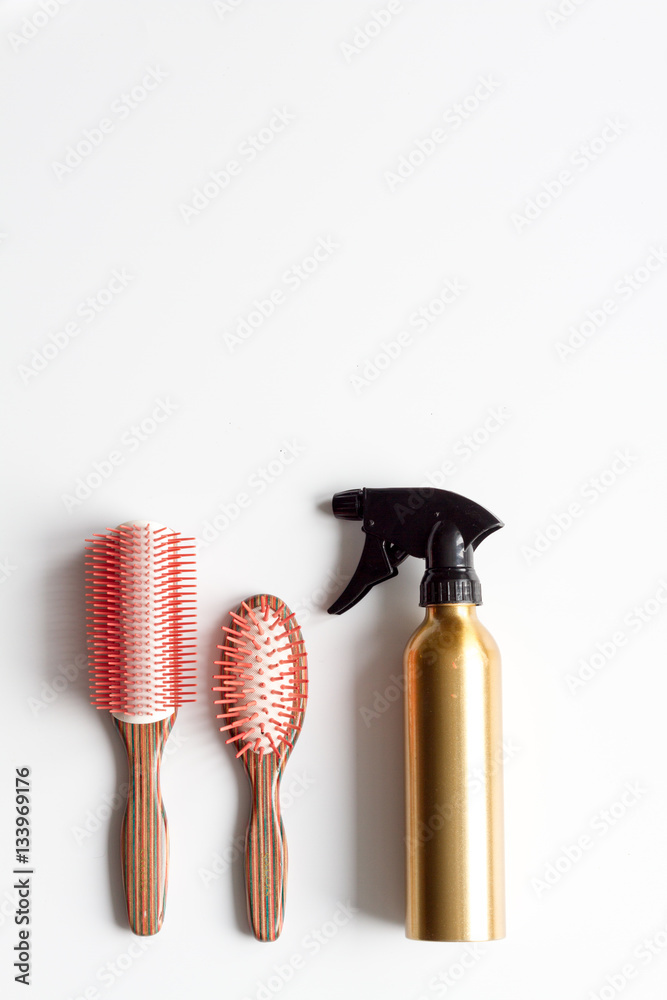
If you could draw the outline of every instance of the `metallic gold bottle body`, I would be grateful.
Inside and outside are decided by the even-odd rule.
[[[410,939],[441,941],[478,941],[502,938],[505,934],[501,695],[500,656],[495,641],[478,620],[475,604],[444,604],[427,607],[425,620],[411,637],[404,655],[405,693],[407,843],[407,903],[406,934]]]

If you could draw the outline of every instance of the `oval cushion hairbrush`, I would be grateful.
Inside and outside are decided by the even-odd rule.
[[[194,616],[194,542],[156,522],[133,521],[88,540],[86,552],[87,622],[91,671],[91,699],[96,708],[110,712],[127,750],[129,765],[129,786],[127,806],[121,829],[121,863],[130,925],[135,934],[148,935],[158,932],[164,917],[168,864],[168,834],[159,781],[160,757],[180,705],[194,700],[194,642],[190,641]]]
[[[215,704],[221,706],[222,731],[243,761],[251,786],[251,813],[246,837],[245,868],[249,920],[256,938],[266,941],[276,940],[282,930],[287,872],[287,849],[280,809],[280,779],[302,725],[307,697],[307,657],[300,629],[293,614],[284,602],[273,596],[264,594],[251,597],[232,613],[230,626],[222,626],[227,635],[225,644],[217,647],[223,652],[223,659],[215,663],[222,667],[222,673],[214,678],[222,683],[212,689],[221,695]]]

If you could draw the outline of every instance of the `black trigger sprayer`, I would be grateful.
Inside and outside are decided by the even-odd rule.
[[[361,522],[366,538],[360,561],[347,587],[328,610],[332,614],[343,614],[363,598],[372,587],[396,575],[401,562],[410,555],[426,560],[420,591],[420,605],[426,609],[425,618],[410,639],[404,653],[407,850],[407,937],[418,940],[459,941],[494,940],[505,936],[500,654],[495,642],[477,618],[476,606],[482,603],[480,583],[474,568],[473,553],[482,540],[503,525],[490,511],[454,492],[423,488],[351,490],[335,494],[332,506],[336,518]]]

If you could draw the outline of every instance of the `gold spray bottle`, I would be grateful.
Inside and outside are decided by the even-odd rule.
[[[397,574],[397,567],[409,554],[426,560],[426,571],[421,583],[420,601],[426,616],[407,644],[404,659],[405,682],[407,937],[418,940],[447,941],[487,941],[505,936],[500,656],[495,642],[477,618],[476,606],[481,603],[481,587],[473,565],[473,549],[503,523],[482,507],[453,492],[425,489],[355,489],[334,495],[333,512],[337,518],[362,521],[366,539],[362,557],[349,585],[328,611],[338,615],[357,603],[375,585]]]

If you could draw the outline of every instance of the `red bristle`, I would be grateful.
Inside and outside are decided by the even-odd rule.
[[[302,724],[307,697],[307,659],[301,634],[295,615],[284,603],[266,595],[260,595],[242,603],[237,611],[231,613],[229,626],[223,626],[227,641],[218,647],[226,657],[215,662],[222,672],[214,678],[222,683],[214,689],[220,696],[216,703],[222,710],[218,717],[224,724],[220,731],[234,731],[237,737],[226,741],[240,743],[240,754],[250,751],[261,756],[267,753],[289,753]]]
[[[257,627],[260,634],[263,634],[260,623],[250,606],[244,601],[240,606],[247,612],[250,619],[253,623]]]
[[[244,739],[244,735],[245,734],[241,733],[230,738],[225,741],[227,744],[238,741]]]
[[[91,698],[97,708],[137,715],[179,706],[194,699],[195,678],[194,669],[194,578],[192,552],[195,544],[166,528],[131,523],[90,538],[86,553],[87,627],[90,644]]]
[[[241,721],[234,722],[227,725],[219,728],[219,731],[222,732],[236,728],[240,725],[243,720],[239,720]],[[216,716],[219,718],[222,716]]]

